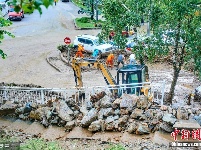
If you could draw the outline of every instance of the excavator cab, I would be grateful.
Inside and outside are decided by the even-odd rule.
[[[121,84],[125,84],[125,89],[124,87],[123,93],[132,94],[141,94],[141,87],[143,82],[147,82],[149,81],[148,68],[146,65],[127,65],[121,68],[117,71],[116,81],[117,85]],[[117,94],[119,95],[120,94],[121,96],[122,92],[121,92]]]

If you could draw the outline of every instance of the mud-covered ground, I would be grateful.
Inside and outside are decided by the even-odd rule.
[[[0,82],[23,84],[30,84],[41,85],[42,87],[55,88],[62,88],[71,87],[75,86],[73,72],[71,68],[60,61],[59,53],[60,53],[57,49],[58,45],[64,44],[63,39],[67,36],[74,40],[75,36],[79,34],[88,34],[97,35],[101,30],[74,30],[73,20],[65,17],[60,17],[63,19],[56,19],[61,25],[60,27],[56,26],[57,27],[52,26],[51,30],[43,31],[43,28],[36,33],[24,36],[16,36],[16,38],[6,38],[1,45],[1,47],[8,56],[5,60],[0,59]],[[175,99],[182,101],[186,96],[188,94],[194,91],[197,86],[201,85],[200,81],[195,77],[193,73],[182,70],[180,74],[176,88],[175,95]],[[158,63],[156,64],[147,64],[149,67],[150,82],[156,84],[160,81],[166,80],[165,91],[168,93],[172,79],[173,72],[171,66],[165,63]],[[106,85],[106,84],[100,71],[94,70],[83,73],[83,81],[85,86]],[[96,145],[94,141],[88,142],[81,140],[75,140],[70,142],[72,147],[72,143],[76,143],[75,145],[81,146],[78,148],[74,145],[74,149],[81,149],[80,147],[90,146],[87,148],[82,149],[95,149],[94,146],[100,145],[98,149],[103,149],[105,145],[99,141]],[[60,72],[51,66],[46,59],[49,57],[57,57],[59,61],[55,61],[55,64],[61,68]],[[139,144],[139,142],[131,148],[142,149],[143,145],[138,147],[135,146]],[[145,142],[152,146],[151,148],[159,149],[161,148],[154,147],[153,143]],[[114,77],[116,73],[116,70],[114,69],[110,71]],[[8,28],[8,30],[13,31],[13,28]],[[65,145],[67,149],[68,145],[67,144]],[[140,138],[141,142],[144,140]],[[62,26],[63,23],[66,26]],[[68,149],[73,149],[73,147],[70,148]],[[59,2],[58,8],[60,4]]]

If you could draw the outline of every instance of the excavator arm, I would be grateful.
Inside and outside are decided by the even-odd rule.
[[[114,86],[116,85],[116,81],[114,79],[111,74],[105,66],[105,65],[98,61],[94,60],[90,60],[84,59],[86,60],[82,60],[75,58],[73,58],[71,64],[74,71],[75,78],[77,79],[78,83],[77,87],[83,87],[83,83],[82,79],[81,68],[85,66],[85,67],[89,66],[89,67],[93,66],[92,67],[96,68],[101,71],[103,76],[105,80],[108,85],[114,85]]]

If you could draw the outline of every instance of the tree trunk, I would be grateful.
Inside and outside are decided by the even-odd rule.
[[[171,84],[170,92],[169,92],[167,100],[167,103],[172,104],[172,100],[174,96],[174,92],[178,77],[179,77],[179,73],[181,69],[182,64],[183,66],[184,58],[184,53],[185,45],[181,47],[179,47],[180,32],[181,30],[181,20],[178,20],[179,23],[178,23],[176,36],[175,41],[176,42],[173,52],[173,68],[174,72],[173,76],[173,80]]]
[[[91,14],[92,12],[91,16],[91,20],[95,19],[94,18],[94,0],[92,0],[91,5]]]
[[[179,74],[180,70],[179,70],[175,68],[174,70],[173,81],[172,80],[170,91],[168,95],[167,102],[167,103],[172,104],[172,100],[174,96],[174,92],[177,81]]]

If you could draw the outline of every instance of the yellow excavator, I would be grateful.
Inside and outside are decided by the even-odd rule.
[[[143,94],[146,96],[148,96],[148,92],[150,88],[148,85],[144,85],[142,89],[140,86],[144,83],[149,81],[148,67],[145,65],[125,65],[119,69],[117,71],[116,80],[114,79],[109,71],[105,65],[105,64],[102,63],[95,59],[87,58],[82,59],[78,58],[73,58],[71,63],[74,73],[76,85],[79,88],[83,87],[82,77],[81,68],[85,66],[86,67],[94,67],[101,71],[104,78],[107,84],[116,89],[119,89],[118,88],[120,84],[124,84],[127,86],[126,91],[127,94],[135,94],[133,93]],[[119,93],[118,90],[114,90],[113,93],[119,96],[123,93]],[[78,85],[77,83],[78,80]]]

